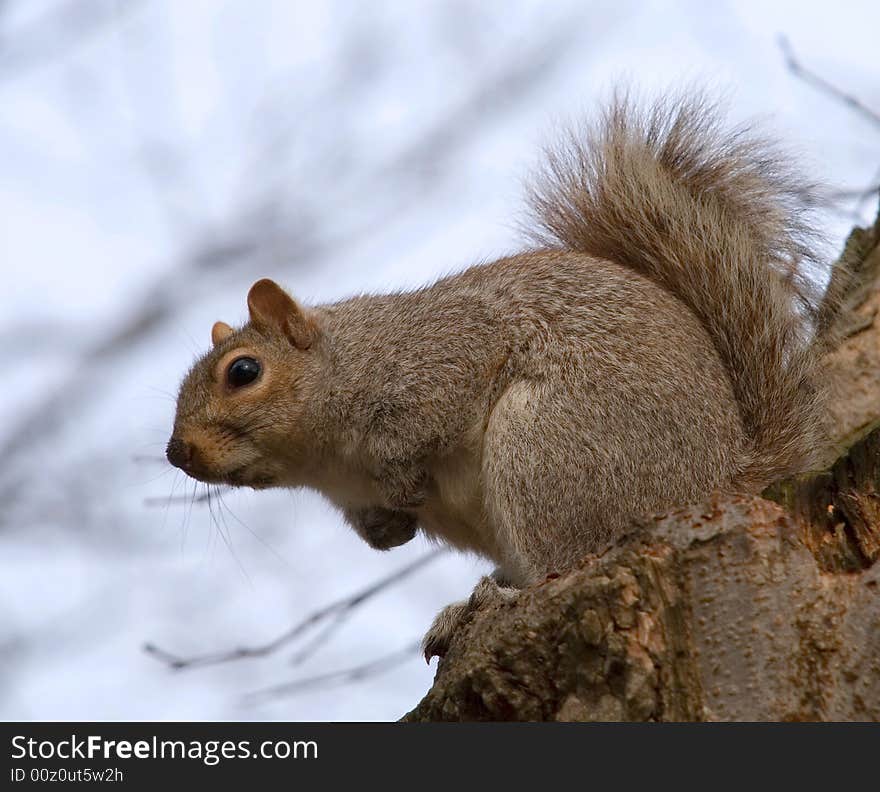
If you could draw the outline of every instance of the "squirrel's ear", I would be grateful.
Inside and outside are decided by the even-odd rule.
[[[280,286],[270,279],[262,279],[254,284],[249,291],[247,299],[251,321],[259,327],[282,331],[294,345],[301,349],[308,349],[315,340],[317,329],[314,323],[297,303]]]
[[[211,336],[213,345],[216,346],[221,343],[234,332],[232,327],[222,321],[218,321],[212,326]]]

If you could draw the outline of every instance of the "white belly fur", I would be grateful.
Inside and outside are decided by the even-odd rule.
[[[481,465],[482,437],[462,448],[435,460],[430,469],[432,484],[428,499],[418,511],[420,525],[428,536],[439,538],[460,549],[474,551],[497,559],[495,540],[487,521],[484,501]]]

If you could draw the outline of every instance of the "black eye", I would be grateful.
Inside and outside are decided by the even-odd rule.
[[[227,380],[230,387],[237,388],[242,387],[255,381],[260,374],[261,370],[260,363],[255,359],[248,357],[240,357],[233,361],[230,365],[227,371]]]

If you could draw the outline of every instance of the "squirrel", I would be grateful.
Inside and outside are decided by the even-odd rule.
[[[445,653],[455,632],[476,607],[493,598],[507,599],[609,545],[635,516],[698,500],[713,491],[756,492],[772,481],[810,468],[821,446],[826,398],[818,368],[826,335],[813,265],[817,261],[805,213],[811,206],[812,190],[789,172],[783,156],[744,127],[726,131],[714,104],[699,94],[642,106],[617,95],[595,122],[548,151],[546,164],[529,193],[538,224],[526,251],[470,268],[413,291],[362,296],[307,308],[268,278],[254,283],[247,296],[249,321],[237,330],[220,321],[212,327],[212,347],[183,380],[167,458],[199,481],[251,487],[308,487],[327,496],[366,543],[384,551],[422,534],[492,560],[498,569],[479,583],[469,600],[449,606],[436,618],[424,641],[426,659]]]

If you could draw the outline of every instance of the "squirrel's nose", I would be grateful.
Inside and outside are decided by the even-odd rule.
[[[176,467],[186,470],[192,461],[193,453],[192,445],[179,439],[179,438],[172,436],[167,445],[166,450],[166,456],[169,462]]]

